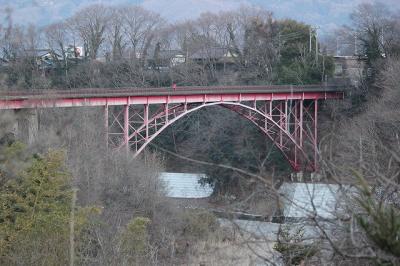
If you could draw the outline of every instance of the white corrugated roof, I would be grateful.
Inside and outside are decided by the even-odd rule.
[[[284,183],[279,190],[281,194],[285,195],[284,217],[305,218],[312,216],[316,213],[320,218],[331,219],[335,217],[335,214],[339,195],[340,195],[340,188],[338,185],[330,184],[299,183]]]
[[[167,196],[173,198],[205,198],[211,196],[213,189],[209,184],[202,185],[198,182],[201,178],[205,178],[206,176],[205,174],[187,173],[164,173],[166,172],[160,174],[160,178],[164,183],[166,188]]]

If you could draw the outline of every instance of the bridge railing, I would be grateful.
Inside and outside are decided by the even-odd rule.
[[[314,84],[312,85],[276,85],[242,86],[238,85],[232,86],[185,86],[173,88],[169,87],[137,88],[138,87],[122,88],[88,88],[68,90],[41,90],[19,91],[0,91],[0,99],[6,100],[9,99],[26,99],[49,98],[61,98],[65,97],[72,98],[89,97],[116,96],[136,96],[159,95],[196,94],[212,94],[216,93],[220,94],[227,93],[262,93],[266,92],[275,93],[284,92],[288,93],[293,92],[335,92],[344,91],[344,87],[336,84]]]

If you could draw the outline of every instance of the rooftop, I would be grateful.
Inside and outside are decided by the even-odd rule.
[[[184,57],[184,53],[182,51],[178,50],[161,50],[160,52],[159,50],[158,58],[161,59],[171,59],[175,57]],[[149,59],[154,59],[154,54],[152,55],[150,55]]]
[[[190,173],[168,173],[164,172],[160,174],[160,178],[164,183],[166,187],[166,193],[168,197],[175,198],[208,198],[213,193],[213,189],[209,184],[201,185],[199,180],[206,177],[206,174]]]
[[[316,215],[321,218],[326,219],[332,219],[336,217],[336,212],[338,208],[338,200],[342,194],[341,189],[339,185],[331,184],[300,183],[299,183],[284,183],[279,190],[280,194],[284,196],[284,211],[283,216],[291,218],[307,218]]]
[[[205,48],[201,49],[190,56],[191,59],[220,59],[224,57],[231,57],[230,52],[228,48],[220,47],[211,47],[209,48]]]

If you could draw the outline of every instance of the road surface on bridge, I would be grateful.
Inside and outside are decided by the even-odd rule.
[[[172,87],[142,88],[89,88],[69,90],[50,90],[0,91],[0,99],[35,99],[44,97],[49,98],[69,97],[73,98],[88,97],[128,96],[166,95],[190,95],[196,94],[231,93],[279,93],[302,92],[333,92],[342,91],[341,87],[333,85],[279,85],[264,85],[262,86],[192,86],[176,87],[175,91]]]
[[[305,85],[301,86],[279,85],[251,86],[192,86],[178,87],[174,90],[172,87],[150,88],[92,88],[68,90],[43,90],[21,91],[6,91],[0,92],[0,109],[14,109],[35,108],[58,107],[89,106],[97,106],[131,104],[170,103],[183,102],[187,103],[217,101],[250,101],[257,100],[322,99],[343,98],[343,88],[338,86],[322,84],[323,85]]]

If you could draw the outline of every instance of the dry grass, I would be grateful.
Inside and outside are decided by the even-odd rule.
[[[225,237],[217,236],[214,237],[205,241],[201,241],[197,243],[191,248],[190,253],[186,260],[183,264],[188,265],[202,265],[206,266],[233,265],[274,265],[269,263],[264,258],[273,261],[277,261],[279,254],[275,251],[273,249],[274,242],[271,241],[257,240],[249,236],[243,235],[233,232],[233,233],[228,241],[225,233]]]

